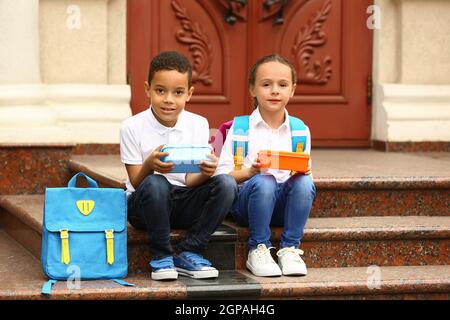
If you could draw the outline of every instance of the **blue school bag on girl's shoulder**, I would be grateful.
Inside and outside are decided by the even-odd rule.
[[[248,153],[249,115],[245,116],[239,116],[234,118],[233,123],[232,141],[233,145],[233,152],[235,168],[236,170],[240,170]],[[289,122],[291,133],[292,152],[303,152],[306,150],[307,140],[307,131],[306,126],[303,121],[293,116],[289,116]]]
[[[99,188],[96,182],[83,173],[78,173],[71,178],[67,188],[46,188],[43,220],[41,261],[43,271],[51,280],[45,283],[42,289],[42,293],[51,294],[51,286],[58,280],[65,280],[73,277],[74,270],[78,271],[79,280],[110,279],[122,285],[131,285],[118,279],[126,277],[128,271],[127,252],[127,232],[126,228],[127,214],[126,196],[123,190],[119,188]],[[89,184],[90,188],[76,188],[76,181],[79,176],[84,176]]]

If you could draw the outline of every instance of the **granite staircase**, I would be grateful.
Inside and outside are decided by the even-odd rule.
[[[30,186],[28,191],[10,191],[0,197],[0,299],[184,299],[188,298],[277,299],[449,299],[450,295],[450,192],[450,155],[446,153],[386,153],[369,150],[313,150],[313,170],[317,193],[301,246],[308,269],[308,275],[304,277],[286,277],[266,278],[256,277],[245,270],[248,230],[227,219],[214,234],[205,254],[221,272],[219,278],[211,280],[196,280],[180,277],[177,281],[159,282],[150,280],[149,258],[146,233],[128,226],[128,245],[129,275],[126,280],[135,284],[133,288],[126,288],[108,281],[83,281],[80,289],[68,289],[66,282],[57,282],[50,297],[42,296],[40,290],[45,278],[40,268],[42,213],[44,196],[41,188]],[[83,171],[103,186],[123,188],[126,172],[116,155],[70,155],[66,161],[65,184],[71,175]],[[171,237],[174,243],[183,237],[184,230],[173,230]],[[272,228],[272,240],[276,245],[281,233],[281,228]]]

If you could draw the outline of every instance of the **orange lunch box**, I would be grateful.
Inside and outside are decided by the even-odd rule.
[[[310,157],[308,154],[299,152],[273,151],[269,150],[261,150],[258,154],[258,159],[262,165],[261,168],[270,168],[275,169],[297,171],[295,172],[306,173],[308,170],[308,166]]]

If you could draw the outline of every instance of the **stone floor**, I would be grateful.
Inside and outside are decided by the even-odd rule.
[[[367,296],[385,298],[395,294],[411,298],[420,298],[415,291],[432,293],[426,298],[441,299],[449,299],[450,266],[383,267],[371,269],[365,267],[345,268],[310,268],[307,277],[285,277],[267,278],[255,277],[245,270],[221,271],[218,279],[204,280],[197,280],[181,277],[175,281],[151,281],[149,273],[129,275],[125,280],[136,285],[133,287],[122,287],[111,281],[82,281],[77,289],[74,282],[70,288],[67,282],[61,281],[54,285],[51,297],[40,294],[41,288],[46,279],[41,270],[39,261],[0,229],[0,300],[29,299],[169,299],[203,298],[204,299],[223,298],[265,298],[269,299],[284,298],[308,299],[327,296],[335,298],[352,296],[359,299]],[[377,277],[373,282],[370,275],[375,272]]]

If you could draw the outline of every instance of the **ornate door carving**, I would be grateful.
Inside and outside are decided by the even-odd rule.
[[[372,33],[366,26],[366,9],[374,1],[370,0],[347,1],[343,0],[288,0],[284,8],[282,24],[276,24],[274,20],[282,1],[266,1],[274,3],[270,8],[262,6],[256,1],[250,3],[253,8],[248,8],[253,15],[248,19],[255,22],[249,31],[253,36],[251,46],[254,51],[254,58],[275,52],[280,53],[288,58],[295,64],[298,75],[296,93],[288,106],[288,111],[304,120],[310,127],[315,146],[367,146],[370,138],[370,107],[366,103],[367,79],[371,73],[372,62],[371,58],[372,42]]]

